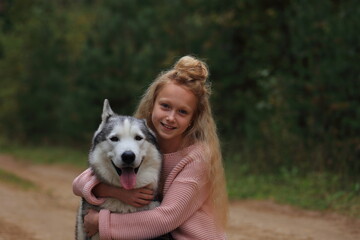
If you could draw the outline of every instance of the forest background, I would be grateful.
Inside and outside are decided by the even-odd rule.
[[[271,192],[264,190],[259,196],[256,190],[260,178],[263,183],[272,182],[279,187],[290,183],[294,179],[301,179],[302,186],[311,175],[311,189],[310,198],[328,199],[323,209],[339,199],[360,202],[360,20],[360,4],[355,0],[236,0],[229,1],[209,0],[75,0],[16,0],[0,0],[0,146],[4,149],[14,144],[21,146],[64,146],[87,153],[92,135],[99,123],[103,100],[108,97],[114,110],[121,114],[132,114],[146,88],[159,72],[169,68],[181,56],[191,54],[203,59],[208,63],[213,90],[212,105],[220,136],[228,178],[229,192],[232,197],[244,197],[271,196]],[[320,192],[321,184],[326,184],[325,192]],[[300,186],[293,183],[292,190]],[[293,197],[299,197],[299,191]]]

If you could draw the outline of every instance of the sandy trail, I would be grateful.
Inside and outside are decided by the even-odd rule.
[[[20,162],[9,156],[0,155],[0,169],[6,170],[31,181],[37,185],[36,189],[25,190],[4,182],[0,182],[0,203],[1,207],[0,216],[0,240],[13,240],[17,239],[38,240],[55,240],[74,239],[74,232],[75,216],[80,199],[72,194],[72,180],[82,171],[71,167],[40,165],[28,165],[22,161]],[[326,214],[317,212],[300,210],[292,207],[279,205],[268,201],[238,201],[231,204],[230,209],[230,223],[227,231],[229,240],[360,240],[360,221],[333,214]]]

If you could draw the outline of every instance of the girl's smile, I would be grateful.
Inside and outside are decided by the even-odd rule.
[[[152,122],[158,137],[160,146],[163,151],[170,152],[178,150],[182,143],[183,138],[183,134],[189,126],[193,117],[194,113],[196,109],[197,99],[193,93],[185,87],[176,84],[172,82],[169,82],[160,90],[154,104],[154,107],[152,113]]]
[[[171,131],[169,130],[175,130],[176,128],[177,127],[173,127],[162,122],[161,123],[161,124],[164,128],[165,132],[167,130]]]

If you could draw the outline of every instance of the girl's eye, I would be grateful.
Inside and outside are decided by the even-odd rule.
[[[166,104],[167,103],[164,103],[160,104],[162,107],[166,109],[170,108],[170,105]]]
[[[179,110],[179,113],[183,115],[186,115],[188,112],[185,110]]]
[[[113,142],[118,142],[119,140],[119,138],[115,136],[114,136],[109,139]]]
[[[135,137],[136,142],[137,141],[140,141],[144,138],[138,135],[136,136]]]

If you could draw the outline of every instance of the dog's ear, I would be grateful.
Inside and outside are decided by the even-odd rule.
[[[95,132],[94,134],[93,141],[95,141],[95,137],[101,132],[104,126],[108,120],[111,116],[115,115],[115,114],[112,110],[107,99],[105,99],[104,102],[103,107],[103,111],[101,116],[102,120],[98,128]]]
[[[110,117],[114,115],[114,113],[110,106],[108,99],[105,99],[104,102],[103,107],[102,118],[102,122],[105,123],[109,118]]]
[[[147,121],[146,119],[141,119],[141,120],[143,123],[145,127],[146,133],[147,131],[146,137],[148,141],[157,146],[158,144],[157,140],[156,135],[152,129],[148,126]]]

